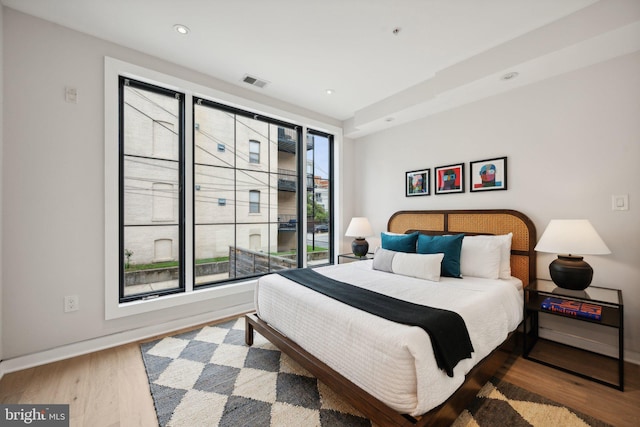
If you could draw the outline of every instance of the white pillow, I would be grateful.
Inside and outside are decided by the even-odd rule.
[[[509,233],[505,235],[492,236],[501,243],[501,262],[499,278],[502,279],[507,279],[511,278],[511,269],[510,265],[511,261],[511,253],[512,239],[513,233]]]
[[[393,258],[392,263],[392,267],[393,273],[433,281],[440,281],[441,265],[444,253],[430,254],[420,254],[397,252]]]
[[[460,272],[463,277],[470,276],[491,279],[498,279],[500,275],[501,261],[502,254],[501,249],[502,245],[500,241],[496,239],[488,239],[484,237],[494,237],[492,236],[465,236],[462,242],[460,261]]]

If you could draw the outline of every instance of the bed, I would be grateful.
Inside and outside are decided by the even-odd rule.
[[[522,318],[522,288],[528,285],[535,275],[535,229],[531,221],[522,213],[510,210],[459,210],[455,211],[399,211],[388,220],[387,232],[398,235],[447,236],[464,234],[467,242],[485,240],[484,236],[509,236],[510,244],[508,255],[509,278],[465,276],[461,279],[444,277],[428,280],[380,270],[380,259],[349,264],[323,267],[314,270],[333,280],[349,283],[400,299],[457,312],[465,321],[473,348],[470,357],[461,359],[449,373],[437,365],[427,332],[419,328],[400,324],[354,308],[293,282],[279,274],[268,275],[261,278],[256,289],[256,312],[246,316],[246,341],[250,346],[253,341],[253,330],[257,331],[308,370],[378,425],[418,426],[431,425],[449,425],[483,385],[504,362],[514,348],[514,333]]]

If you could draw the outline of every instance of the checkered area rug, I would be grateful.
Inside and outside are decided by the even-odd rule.
[[[191,427],[240,426],[265,427],[350,426],[372,426],[371,422],[342,400],[331,390],[257,333],[251,348],[244,343],[244,316],[221,324],[207,326],[180,334],[141,344],[141,350],[160,426]],[[478,394],[476,398],[454,423],[453,427],[587,426],[604,427],[608,425],[506,382],[492,378]]]
[[[349,405],[345,404],[327,387],[261,336],[256,333],[253,346],[249,347],[244,343],[244,317],[236,320],[183,333],[142,344],[141,349],[160,426],[234,426],[371,426],[370,422]]]
[[[506,382],[493,378],[478,392],[474,401],[463,412],[452,425],[452,427],[497,427],[501,426],[516,427],[546,427],[551,426],[574,427],[613,427],[589,416],[577,412],[555,402]]]

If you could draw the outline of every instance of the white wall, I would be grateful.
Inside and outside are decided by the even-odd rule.
[[[376,232],[384,231],[390,214],[401,209],[457,209],[506,208],[520,210],[534,220],[539,238],[551,218],[588,218],[612,251],[612,255],[584,257],[595,268],[593,285],[622,289],[625,306],[625,347],[629,350],[640,353],[640,52],[629,55],[563,75],[359,139],[355,140],[354,163],[357,170],[354,197],[357,213],[368,216]],[[466,182],[467,193],[405,198],[403,185],[405,171],[465,162],[468,171],[468,161],[508,156],[508,191],[470,193]],[[628,194],[631,209],[627,211],[611,211],[612,194]],[[554,256],[540,254],[538,258],[538,277],[549,278],[548,267]]]
[[[179,325],[181,319],[214,319],[252,305],[253,292],[206,301],[200,301],[154,312],[105,321],[104,186],[104,57],[108,56],[217,90],[233,94],[233,98],[246,100],[245,108],[266,108],[259,111],[286,119],[305,120],[306,125],[329,132],[341,124],[314,113],[273,100],[253,90],[246,90],[123,47],[112,44],[12,10],[4,7],[4,71],[5,85],[3,183],[2,251],[4,300],[2,329],[5,359],[21,357],[92,339],[99,345],[109,345],[109,337],[116,335],[122,339],[135,339],[137,335],[128,331],[143,330],[148,333],[161,324]],[[64,295],[80,295],[80,311],[63,314]],[[66,103],[64,99],[65,86],[76,87],[78,92],[78,104]]]
[[[2,168],[3,161],[3,108],[4,102],[0,102],[0,242],[3,241],[2,212],[3,212],[2,205],[3,205],[2,178],[4,169]],[[0,245],[0,362],[3,358],[3,308],[3,279],[4,275],[2,265],[2,245]],[[3,33],[3,14],[4,8],[0,6],[0,100],[4,100],[3,58]],[[2,375],[2,371],[0,368],[0,378]]]

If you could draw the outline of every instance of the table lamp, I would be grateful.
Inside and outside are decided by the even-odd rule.
[[[611,253],[609,249],[588,220],[551,220],[534,249],[541,252],[558,254],[558,258],[549,265],[549,269],[552,281],[561,288],[575,290],[584,290],[590,285],[593,275],[593,268],[583,260],[583,255],[602,255]]]
[[[373,232],[370,223],[366,217],[353,217],[345,233],[346,236],[355,237],[354,241],[352,243],[352,250],[353,254],[359,257],[363,257],[368,253],[369,245],[364,237],[372,236]]]

